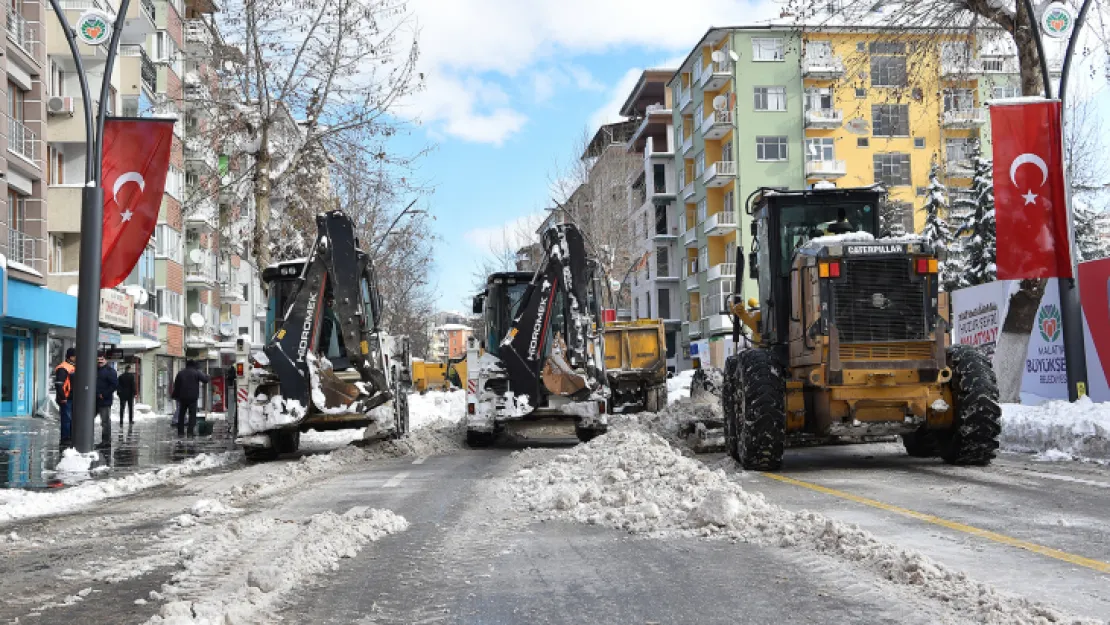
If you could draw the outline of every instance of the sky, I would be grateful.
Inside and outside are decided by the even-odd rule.
[[[440,238],[427,269],[441,310],[467,310],[475,288],[475,270],[492,246],[521,229],[521,224],[534,227],[551,204],[551,182],[559,166],[577,157],[573,149],[584,131],[592,134],[602,122],[619,120],[618,110],[644,68],[676,67],[709,27],[749,23],[774,17],[784,5],[771,0],[580,0],[408,0],[420,47],[419,70],[425,73],[425,89],[405,103],[403,112],[420,122],[398,147],[405,150],[428,144],[433,148],[415,174],[435,191],[420,203],[435,218],[433,228]]]

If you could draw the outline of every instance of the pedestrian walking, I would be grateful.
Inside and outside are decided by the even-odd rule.
[[[189,436],[193,436],[196,423],[197,406],[200,395],[200,383],[208,384],[210,380],[209,376],[203,372],[199,371],[197,361],[189,359],[186,363],[186,367],[176,375],[173,386],[173,398],[177,400],[176,421],[179,435],[184,435],[186,431],[186,411],[188,415],[187,427]]]
[[[56,401],[59,407],[60,417],[60,444],[64,447],[69,445],[71,441],[72,417],[72,405],[71,400],[76,358],[76,349],[71,347],[66,350],[65,359],[55,368],[55,381]]]
[[[114,368],[109,365],[105,355],[102,351],[98,356],[98,368],[96,381],[97,403],[97,412],[100,418],[102,432],[101,445],[110,445],[111,429],[111,410],[114,396],[118,386],[118,379]]]
[[[136,393],[135,377],[132,371],[132,367],[130,364],[125,366],[124,373],[119,376],[117,394],[120,401],[120,423],[122,428],[124,421],[125,407],[127,408],[129,417],[129,423],[133,424],[134,420],[134,400]]]

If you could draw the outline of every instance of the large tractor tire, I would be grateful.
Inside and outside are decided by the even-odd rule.
[[[901,436],[905,448],[909,456],[917,458],[930,458],[938,456],[939,454],[935,438],[932,433],[924,430],[918,430]]]
[[[271,446],[266,448],[258,447],[244,447],[244,453],[245,459],[249,462],[268,462],[278,459],[279,453],[275,447]]]
[[[496,441],[496,434],[492,432],[487,432],[468,429],[466,433],[466,442],[469,447],[474,448],[483,448],[490,447]]]
[[[585,443],[589,442],[598,436],[605,434],[607,431],[607,427],[587,428],[576,425],[575,430],[576,435],[580,442]]]
[[[735,457],[745,470],[772,471],[781,468],[784,449],[785,429],[785,383],[770,351],[761,349],[747,349],[738,354],[737,374],[734,378],[733,397],[732,433],[735,438]]]
[[[289,454],[297,452],[299,448],[300,438],[300,432],[297,430],[279,430],[271,434],[271,439],[273,443],[273,447],[278,454]]]
[[[391,438],[398,439],[408,434],[410,425],[410,415],[408,394],[402,386],[401,389],[397,392],[394,404],[394,412],[395,428]]]
[[[999,445],[998,440],[1001,430],[1001,414],[997,381],[989,359],[984,354],[973,347],[965,345],[955,345],[949,349],[948,358],[953,374],[950,384],[954,407],[953,427],[950,432],[939,436],[939,454],[946,463],[958,465],[987,465],[995,456]]]
[[[736,400],[737,402],[736,388],[738,384],[739,357],[734,355],[726,358],[721,391],[721,403],[725,434],[725,443],[726,451],[734,460],[739,461],[738,435],[734,426],[735,422]]]

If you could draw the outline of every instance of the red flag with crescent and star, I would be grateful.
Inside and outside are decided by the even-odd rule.
[[[1061,104],[1058,99],[991,104],[990,111],[993,152],[993,169],[997,246],[997,276],[999,280],[1058,277],[1073,278],[1062,152]]]
[[[125,280],[139,260],[156,226],[166,181],[173,139],[174,119],[161,119],[107,118],[105,122],[102,146],[102,186],[104,193],[101,288],[111,288]]]

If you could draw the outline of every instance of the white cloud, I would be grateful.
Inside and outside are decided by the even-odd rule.
[[[505,223],[496,226],[475,228],[463,233],[463,238],[475,248],[484,254],[494,250],[503,249],[515,250],[531,242],[535,237],[535,231],[547,216],[546,212],[541,211],[523,215]]]
[[[491,77],[526,80],[519,82],[534,93],[512,96],[541,102],[570,87],[594,92],[605,89],[587,70],[568,62],[578,56],[639,47],[650,53],[674,54],[687,52],[710,26],[746,23],[772,16],[781,7],[768,0],[749,2],[733,0],[687,0],[679,10],[671,0],[421,0],[410,2],[420,27],[421,69],[427,76],[428,89],[416,95],[412,104],[432,129],[467,140],[499,144],[525,125],[526,118],[519,110],[522,102],[487,103],[480,94],[465,93],[472,84],[467,77],[482,76],[479,85],[489,85]],[[437,81],[448,81],[450,86],[436,86]]]

